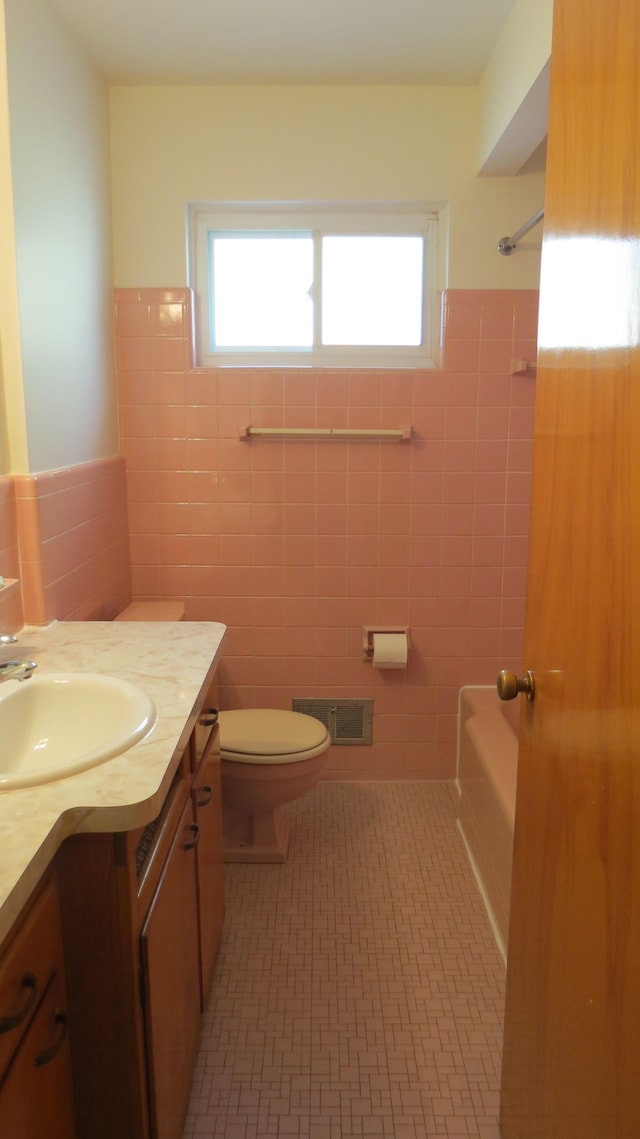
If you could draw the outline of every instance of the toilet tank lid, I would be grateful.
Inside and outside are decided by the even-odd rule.
[[[313,717],[302,713],[273,709],[239,709],[220,712],[219,717],[221,751],[267,756],[300,753],[315,749],[328,740],[329,734],[323,723]]]

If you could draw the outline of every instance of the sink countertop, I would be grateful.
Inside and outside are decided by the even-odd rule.
[[[140,686],[156,705],[157,721],[149,735],[127,751],[89,770],[50,783],[0,792],[0,946],[64,839],[78,832],[114,832],[144,826],[159,813],[196,719],[199,694],[219,663],[225,626],[215,622],[61,622],[45,627],[26,627],[19,635],[19,643],[1,649],[0,660],[15,658],[36,660],[39,673],[68,672],[93,672],[118,676]]]

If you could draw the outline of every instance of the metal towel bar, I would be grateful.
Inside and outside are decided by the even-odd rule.
[[[245,440],[255,437],[279,437],[317,439],[328,438],[363,439],[386,439],[395,440],[399,442],[410,441],[412,436],[412,428],[409,424],[394,429],[374,428],[341,428],[255,427],[248,425],[240,428],[239,439]]]

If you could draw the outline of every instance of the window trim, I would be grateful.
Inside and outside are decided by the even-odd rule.
[[[192,202],[187,205],[187,254],[188,282],[195,295],[196,366],[208,368],[233,367],[351,368],[429,369],[437,367],[438,342],[437,295],[439,256],[439,223],[442,204],[374,202],[325,203],[255,202]],[[421,346],[329,346],[318,344],[308,350],[251,348],[229,351],[210,351],[209,306],[209,232],[234,232],[255,230],[262,233],[291,231],[318,232],[325,234],[422,235],[425,241],[424,254],[423,336]],[[314,306],[315,334],[318,342],[319,306]],[[321,288],[320,276],[316,271],[316,287]]]

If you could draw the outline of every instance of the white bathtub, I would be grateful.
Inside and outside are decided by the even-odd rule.
[[[459,794],[458,822],[491,919],[498,944],[505,958],[508,932],[518,748],[518,725],[520,701],[500,702],[495,687],[469,686],[460,689],[458,717],[458,754],[457,775]]]

